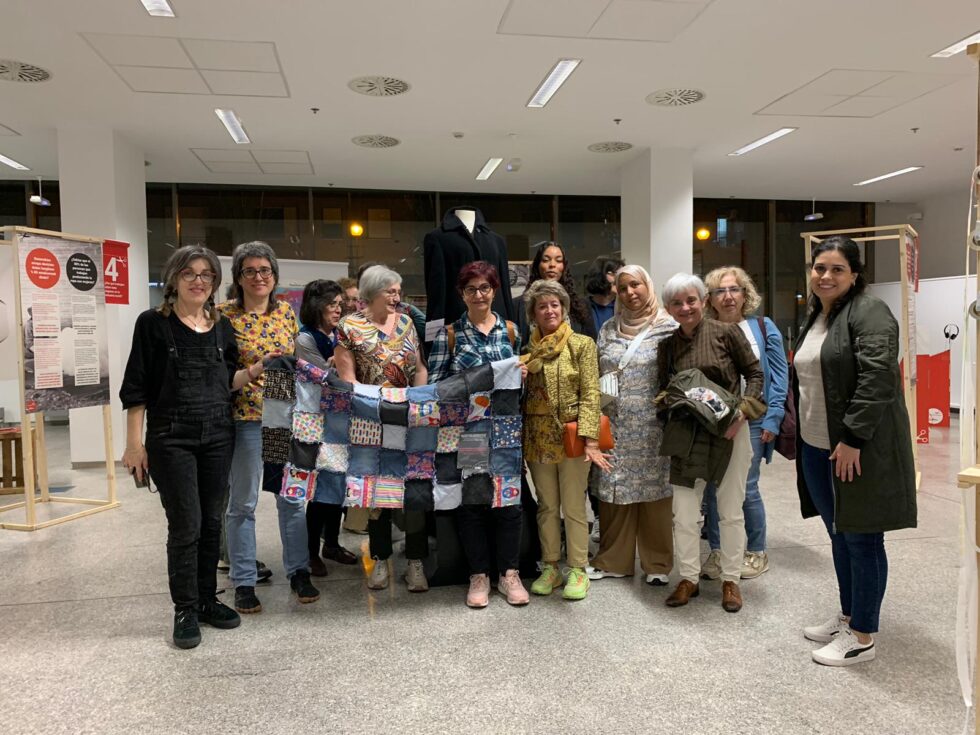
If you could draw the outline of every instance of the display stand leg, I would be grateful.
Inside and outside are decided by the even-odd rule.
[[[33,527],[36,523],[35,490],[35,457],[33,443],[31,439],[32,425],[31,415],[24,413],[21,420],[22,432],[22,441],[24,461],[24,489],[25,525]]]
[[[106,476],[108,488],[108,503],[113,504],[117,503],[117,495],[114,452],[111,415],[111,408],[108,404],[102,407],[104,431],[105,457],[107,474]]]
[[[39,412],[34,415],[35,442],[36,440],[35,453],[35,465],[38,469],[37,475],[40,492],[40,502],[45,503],[50,501],[45,431],[44,412]]]

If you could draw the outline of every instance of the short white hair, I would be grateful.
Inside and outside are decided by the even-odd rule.
[[[672,276],[664,285],[662,291],[662,301],[665,307],[669,306],[672,299],[678,295],[686,292],[692,289],[696,290],[701,300],[705,300],[707,296],[707,290],[705,285],[701,278],[695,275],[684,273],[679,273]]]
[[[372,302],[381,292],[386,290],[395,284],[401,284],[402,278],[397,272],[383,265],[374,265],[364,271],[360,278],[359,284],[359,296],[366,303]]]

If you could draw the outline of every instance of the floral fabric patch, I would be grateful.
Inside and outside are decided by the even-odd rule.
[[[465,425],[469,411],[469,405],[466,403],[442,402],[440,406],[440,424],[443,426],[460,426]]]
[[[324,385],[322,389],[320,406],[322,411],[329,413],[349,413],[351,408],[351,400],[352,394],[349,392],[338,390],[329,386]]]
[[[407,465],[405,476],[408,479],[431,479],[435,474],[435,452],[415,452],[407,454]]]
[[[323,415],[318,412],[295,411],[293,414],[292,429],[293,438],[304,443],[319,443],[323,437]]]
[[[440,453],[446,453],[458,451],[459,439],[463,432],[463,426],[444,426],[439,428],[436,451]]]

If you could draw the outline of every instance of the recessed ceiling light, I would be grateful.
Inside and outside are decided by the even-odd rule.
[[[150,15],[156,17],[175,17],[175,14],[167,0],[141,0],[143,6]]]
[[[243,127],[240,120],[233,110],[221,109],[215,109],[215,113],[221,121],[234,141],[239,144],[246,144],[251,143],[250,139]]]
[[[890,178],[905,174],[922,169],[924,166],[911,166],[866,180],[854,184],[854,186],[863,186]]]
[[[558,61],[537,89],[527,104],[529,108],[543,108],[581,62],[581,59],[563,59]]]
[[[497,168],[502,162],[504,158],[492,157],[488,159],[488,160],[476,177],[477,180],[483,181],[489,179]]]
[[[963,52],[970,44],[980,43],[980,31],[975,33],[955,43],[950,46],[931,55],[932,58],[947,58]]]
[[[791,127],[784,127],[766,136],[748,144],[728,154],[730,156],[740,156],[776,140],[797,130],[799,128]]]
[[[0,155],[0,162],[12,168],[19,170],[27,171],[31,169],[14,160],[3,155]]]

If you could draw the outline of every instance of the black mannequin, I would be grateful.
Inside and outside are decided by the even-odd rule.
[[[495,294],[493,308],[503,318],[517,322],[517,317],[511,296],[506,245],[503,238],[489,229],[481,212],[473,206],[459,206],[447,210],[439,227],[425,235],[423,244],[425,281],[427,298],[425,343],[431,342],[439,328],[456,320],[467,310],[456,288],[457,274],[462,267],[471,261],[484,260],[496,266],[502,287]]]

